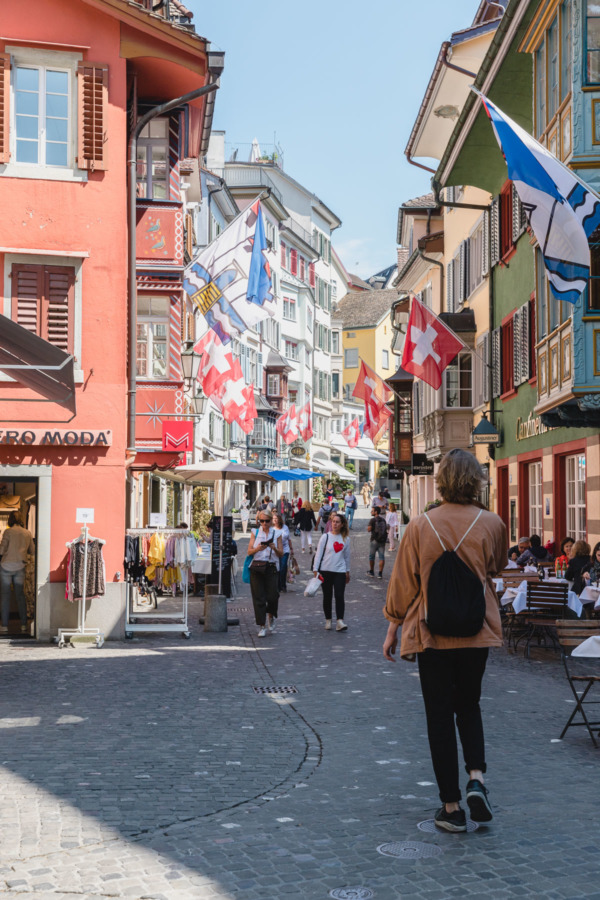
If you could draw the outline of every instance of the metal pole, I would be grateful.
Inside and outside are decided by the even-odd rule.
[[[127,448],[129,452],[135,453],[136,389],[137,323],[136,245],[136,184],[137,142],[143,128],[154,118],[209,93],[216,91],[221,85],[216,81],[155,107],[147,112],[137,123],[130,136],[128,144],[128,243],[129,247],[128,260],[128,323],[129,333],[128,390]],[[130,520],[133,515],[133,475],[128,471],[127,482],[127,514]]]
[[[219,554],[219,578],[218,593],[221,594],[222,584],[222,568],[223,546],[224,511],[224,495],[225,473],[221,473],[223,474],[221,481],[221,524],[220,531]]]

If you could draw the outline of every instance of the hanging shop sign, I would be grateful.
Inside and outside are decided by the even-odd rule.
[[[294,457],[300,458],[304,456],[306,451],[303,446],[293,446],[290,450],[290,454]]]
[[[433,475],[434,467],[433,460],[429,460],[425,454],[412,454],[412,475]]]
[[[167,420],[162,422],[162,447],[163,451],[193,451],[193,423],[186,421],[171,421]]]
[[[100,431],[94,430],[34,429],[8,429],[0,430],[0,445],[15,445],[70,446],[108,447],[112,445],[112,433],[110,429]]]

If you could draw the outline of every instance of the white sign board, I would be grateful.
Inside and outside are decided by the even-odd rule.
[[[150,526],[162,527],[166,527],[166,513],[165,512],[161,513],[150,513]]]
[[[94,524],[94,515],[95,511],[94,508],[77,508],[76,513],[76,523],[81,524]]]

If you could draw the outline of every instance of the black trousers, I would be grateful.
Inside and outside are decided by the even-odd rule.
[[[270,564],[264,572],[250,567],[250,584],[256,624],[262,627],[266,622],[267,613],[276,617],[278,613],[279,585],[279,572],[274,564]]]
[[[480,706],[481,684],[488,656],[488,648],[462,648],[446,650],[429,649],[417,654],[421,685],[425,706],[429,743],[433,766],[442,802],[447,803],[457,802],[461,799],[455,719],[462,747],[466,771],[474,769],[486,772],[484,737]]]
[[[343,619],[345,608],[345,600],[346,572],[321,571],[320,574],[323,578],[322,586],[323,598],[323,608],[326,619],[332,619],[332,600],[334,594],[335,596],[336,618]]]

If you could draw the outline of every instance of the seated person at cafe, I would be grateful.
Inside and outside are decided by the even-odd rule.
[[[573,582],[572,590],[578,595],[583,591],[585,584],[583,574],[591,568],[592,561],[591,556],[591,547],[587,542],[579,540],[575,542],[572,547],[569,565],[565,574],[566,579]]]
[[[528,537],[521,537],[516,545],[510,548],[508,552],[508,559],[515,562],[521,554],[525,552],[530,546],[530,542]]]
[[[547,550],[542,546],[540,536],[533,534],[529,539],[530,545],[517,559],[517,564],[520,566],[530,565],[537,566],[539,562],[550,561],[550,556]]]
[[[569,565],[571,557],[570,555],[572,547],[575,542],[575,539],[571,537],[564,537],[560,544],[560,552],[555,561],[556,568],[565,568]]]
[[[591,562],[589,568],[584,568],[582,575],[585,585],[592,584],[600,585],[600,542],[594,546],[591,557]]]

